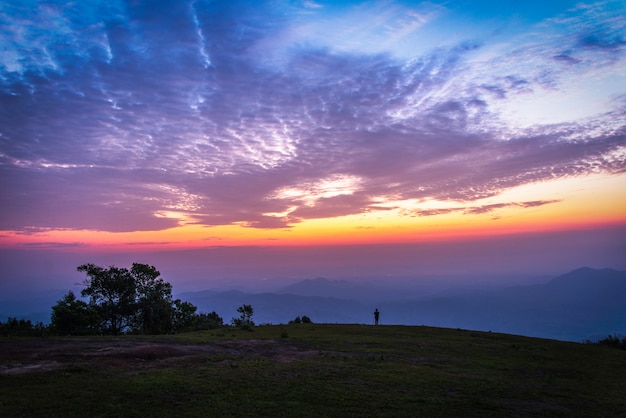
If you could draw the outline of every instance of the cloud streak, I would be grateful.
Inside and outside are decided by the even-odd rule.
[[[312,37],[310,29],[324,20],[354,21],[365,12],[364,4],[353,4],[335,12],[324,2],[306,2],[279,8],[268,4],[252,8],[246,2],[164,1],[157,6],[123,2],[82,3],[48,2],[0,6],[1,18],[8,24],[0,43],[0,183],[2,187],[1,230],[25,231],[33,227],[105,230],[111,232],[161,230],[192,222],[209,226],[237,224],[257,228],[285,228],[305,220],[385,210],[380,201],[431,199],[464,202],[464,208],[416,211],[412,215],[424,216],[456,211],[467,214],[487,213],[504,207],[528,208],[556,201],[526,202],[476,206],[474,202],[524,184],[595,173],[622,174],[626,167],[626,115],[624,77],[626,66],[625,14],[618,3],[600,3],[569,10],[529,26],[525,32],[502,40],[487,34],[420,47],[416,55],[395,49],[401,38],[423,35],[448,13],[444,5],[422,9],[395,2],[377,3],[376,26],[344,27],[323,37]],[[568,108],[555,108],[541,123],[523,124],[509,112],[528,102],[545,103],[545,97],[566,101],[570,95],[589,97],[598,108],[579,100],[576,118],[568,118]],[[378,40],[368,53],[355,39],[366,34]],[[333,37],[342,37],[341,48],[332,48]],[[592,83],[593,91],[584,90],[585,83]]]
[[[532,208],[560,202],[559,200],[551,200],[547,201],[537,201],[517,202],[490,204],[477,206],[461,207],[454,207],[431,209],[425,209],[409,210],[405,211],[405,215],[420,216],[433,216],[452,213],[475,214],[482,214],[489,213],[499,210],[497,209],[512,208]]]

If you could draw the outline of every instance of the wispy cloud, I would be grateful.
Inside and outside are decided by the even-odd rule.
[[[24,248],[40,249],[63,249],[84,247],[88,245],[86,243],[78,242],[69,243],[61,242],[31,242],[22,244]]]
[[[162,2],[154,5],[120,2],[94,4],[56,2],[0,5],[6,29],[0,36],[0,182],[2,189],[1,230],[17,230],[45,227],[116,231],[161,230],[186,222],[214,225],[238,224],[261,228],[284,228],[306,219],[376,211],[381,198],[455,200],[467,203],[462,213],[483,213],[500,207],[474,207],[471,203],[523,184],[592,173],[622,173],[626,167],[626,106],[615,97],[625,94],[623,81],[626,67],[625,15],[600,2],[539,23],[509,41],[508,47],[495,48],[488,36],[428,47],[412,57],[398,55],[392,45],[436,20],[445,10],[438,6],[418,10],[393,2],[376,3],[380,12],[357,24],[366,7],[348,7],[331,16],[325,2],[306,2],[280,10],[268,5],[197,0]],[[538,124],[518,124],[524,117],[509,113],[527,102],[540,104],[548,92],[564,102],[572,95],[597,99],[601,106],[578,109],[579,117],[556,114]],[[309,31],[317,18],[352,22],[354,26],[327,26],[327,39],[343,38],[340,49]],[[366,34],[375,41],[370,52],[355,42]],[[420,216],[445,213],[446,208],[415,213]],[[502,204],[526,207],[550,202]],[[585,83],[594,83],[594,91],[584,90]]]
[[[509,202],[482,205],[478,206],[460,207],[461,206],[443,208],[406,210],[404,212],[405,215],[420,216],[434,216],[452,213],[475,214],[482,214],[489,213],[506,208],[530,208],[542,206],[559,202],[559,200],[548,200],[546,201]]]

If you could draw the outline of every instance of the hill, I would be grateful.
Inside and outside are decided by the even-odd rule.
[[[346,416],[409,417],[419,416],[508,417],[545,416],[618,416],[626,410],[623,381],[626,370],[625,351],[605,347],[492,333],[426,327],[300,324],[256,327],[252,332],[229,328],[213,331],[164,336],[146,336],[0,339],[0,402],[3,416],[47,417],[120,416],[233,416],[296,416],[301,417]]]

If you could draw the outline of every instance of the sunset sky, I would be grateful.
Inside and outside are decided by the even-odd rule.
[[[588,261],[623,267],[619,254],[626,254],[626,238],[614,235],[602,242],[600,231],[623,231],[626,224],[626,4],[622,1],[538,1],[510,2],[498,0],[368,1],[115,1],[0,1],[0,250],[5,263],[16,253],[186,252],[221,247],[244,248],[310,246],[431,245],[489,239],[551,235],[555,254],[561,250],[556,237],[580,230],[597,238],[572,253],[571,268]],[[585,247],[614,249],[615,258],[581,260]]]

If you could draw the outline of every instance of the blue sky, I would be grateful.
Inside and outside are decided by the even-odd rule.
[[[354,244],[407,243],[434,238],[556,230],[608,229],[626,224],[626,8],[624,1],[425,1],[126,1],[31,1],[0,1],[0,249],[5,250],[91,250],[153,246],[165,250],[230,245]]]

